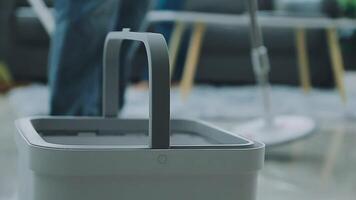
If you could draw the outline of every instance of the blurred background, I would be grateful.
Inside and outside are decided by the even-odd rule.
[[[258,190],[258,199],[342,199],[347,200],[356,198],[356,151],[354,147],[356,143],[356,54],[356,0],[259,0],[259,17],[265,45],[268,50],[270,63],[269,79],[271,84],[271,112],[275,115],[295,115],[307,117],[313,121],[313,127],[306,135],[267,147],[265,166],[261,173]],[[203,119],[231,131],[240,133],[239,126],[264,115],[263,104],[251,61],[250,27],[246,17],[246,6],[244,0],[161,0],[148,12],[145,21],[147,31],[162,33],[166,38],[170,54],[172,83],[171,94],[171,117],[185,117]],[[53,0],[45,0],[45,8],[37,7],[36,1],[16,0],[0,0],[0,200],[17,199],[16,192],[17,183],[16,170],[17,151],[14,141],[14,120],[21,117],[49,114],[50,90],[48,86],[48,60],[53,23]],[[148,108],[147,61],[144,49],[140,47],[134,57],[129,76],[130,84],[125,95],[126,103],[120,113],[121,117],[148,117]]]

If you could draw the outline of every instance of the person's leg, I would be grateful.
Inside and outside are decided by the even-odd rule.
[[[186,1],[184,0],[156,0],[154,3],[154,9],[157,10],[171,10],[178,11],[183,9]],[[174,27],[172,22],[160,22],[154,26],[154,31],[163,35],[167,42],[168,41],[169,41]],[[145,84],[148,79],[148,70],[146,66],[142,69],[142,80]],[[180,59],[181,55],[177,58]],[[180,49],[179,52],[181,52]]]
[[[51,104],[51,115],[100,115],[101,111],[102,81],[102,54],[104,41],[107,33],[112,30],[120,30],[125,27],[129,28],[133,31],[139,31],[142,27],[142,22],[150,5],[151,0],[113,0],[97,1],[77,0],[75,1],[67,0],[56,1],[55,7],[57,12],[56,21],[56,30],[52,42],[52,47],[50,61],[50,68]],[[132,57],[136,48],[134,45],[130,45],[124,44],[121,57],[120,78],[120,96],[119,100],[120,104],[120,109],[123,105],[123,98],[127,81]]]
[[[50,115],[100,115],[101,110],[102,60],[103,44],[107,33],[113,29],[115,25],[115,20],[119,6],[119,0],[113,0],[89,1],[87,0],[60,0],[55,1],[56,21],[56,29],[51,42],[51,48],[49,64],[49,82],[51,94],[50,97]]]
[[[147,27],[147,24],[144,19],[147,13],[151,8],[154,3],[154,0],[123,0],[120,8],[119,14],[117,19],[116,30],[121,30],[124,28],[130,28],[130,30],[136,32],[141,31],[145,31]],[[119,91],[120,96],[119,97],[119,104],[120,108],[124,105],[124,95],[127,83],[130,76],[130,72],[132,61],[138,47],[138,43],[128,42],[123,43],[120,65],[120,69],[119,74],[120,74]]]
[[[159,10],[169,10],[178,11],[182,10],[185,4],[185,0],[160,0],[157,2],[156,9]],[[171,22],[162,22],[164,23],[160,23],[155,26],[155,31],[160,33],[164,35],[165,39],[168,41],[170,38],[172,31],[173,27],[173,23]]]

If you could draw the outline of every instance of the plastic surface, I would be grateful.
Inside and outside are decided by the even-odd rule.
[[[19,173],[21,181],[19,195],[19,200],[95,200],[99,199],[112,200],[122,199],[133,200],[163,200],[167,199],[176,200],[188,199],[201,200],[232,199],[255,200],[258,170],[262,167],[264,159],[264,145],[232,134],[200,121],[169,119],[169,88],[168,57],[167,48],[162,35],[150,33],[132,33],[125,30],[121,32],[110,33],[106,41],[104,61],[104,117],[38,117],[21,119],[16,121],[17,131],[16,140],[19,153]],[[116,119],[118,71],[115,67],[119,63],[117,57],[121,42],[126,39],[142,41],[146,48],[149,61],[150,79],[150,119]]]
[[[122,199],[137,200],[141,199],[158,200],[171,199],[175,200],[188,199],[206,200],[227,199],[255,200],[258,170],[262,167],[264,158],[264,148],[262,144],[237,137],[199,122],[180,120],[172,120],[172,126],[171,147],[167,149],[149,149],[147,129],[149,120],[94,119],[48,118],[37,118],[35,119],[24,119],[17,121],[17,127],[20,133],[16,139],[19,152],[20,200],[81,200],[93,200],[102,199],[111,200]]]
[[[153,148],[168,148],[169,146],[169,120],[170,119],[169,104],[170,99],[169,96],[170,85],[169,72],[169,60],[167,46],[164,37],[158,34],[150,33],[143,34],[130,32],[129,29],[125,29],[121,32],[113,32],[109,33],[105,41],[104,56],[104,68],[103,73],[104,77],[103,92],[103,112],[104,117],[116,117],[118,110],[118,80],[120,53],[121,45],[124,40],[132,40],[142,42],[145,46],[148,60],[150,96],[149,103],[149,134],[151,138],[151,142],[150,146]]]

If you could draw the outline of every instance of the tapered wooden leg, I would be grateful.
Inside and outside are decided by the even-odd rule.
[[[186,99],[190,92],[192,88],[199,58],[200,56],[200,52],[202,44],[202,42],[206,28],[205,24],[201,23],[196,23],[198,24],[195,24],[193,32],[191,37],[187,55],[182,78],[180,86],[180,88],[182,95],[182,99]]]
[[[186,25],[182,22],[176,22],[175,25],[171,38],[169,42],[169,50],[170,56],[169,54],[170,60],[170,77],[171,79],[173,75],[175,70],[176,60],[179,50],[181,42],[182,37],[184,32],[186,28]]]
[[[329,51],[331,59],[335,82],[341,98],[343,103],[346,104],[347,100],[347,99],[344,82],[344,67],[342,55],[340,46],[338,41],[338,37],[337,30],[334,28],[331,28],[327,29],[327,38],[329,47]]]
[[[10,84],[8,85],[12,84],[12,78],[9,71],[8,70],[5,64],[4,64],[0,62],[0,82],[7,84]]]
[[[309,60],[307,48],[307,44],[305,30],[304,28],[298,28],[296,31],[296,42],[297,52],[299,71],[299,78],[304,92],[308,93],[310,91],[311,87],[310,74],[309,69],[310,71],[309,64]]]

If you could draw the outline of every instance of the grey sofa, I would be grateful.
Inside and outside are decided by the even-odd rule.
[[[8,20],[0,25],[4,29],[6,34],[2,37],[6,37],[7,43],[2,45],[5,50],[4,56],[12,74],[17,81],[46,81],[47,67],[47,62],[49,43],[49,38],[47,34],[33,11],[28,5],[26,0],[6,0],[6,10],[9,15],[6,16]],[[50,2],[47,2],[50,6]]]

